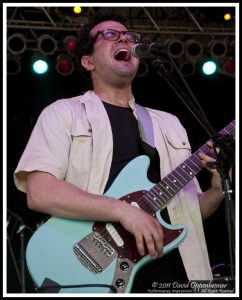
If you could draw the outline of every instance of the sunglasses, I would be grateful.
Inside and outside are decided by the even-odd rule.
[[[96,34],[93,39],[93,43],[95,42],[99,35],[102,35],[104,39],[111,41],[117,41],[120,37],[122,33],[126,38],[129,41],[133,43],[140,43],[142,39],[142,34],[136,33],[138,32],[128,31],[120,31],[112,29],[104,29],[106,30],[98,31]]]

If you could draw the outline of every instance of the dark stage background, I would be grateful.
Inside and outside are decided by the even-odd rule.
[[[21,285],[18,278],[18,273],[21,269],[21,257],[20,236],[17,232],[23,221],[27,226],[24,230],[25,235],[24,248],[32,234],[29,228],[34,231],[49,216],[31,211],[27,208],[25,195],[16,189],[13,180],[13,174],[22,153],[38,116],[43,108],[57,99],[75,96],[85,91],[86,83],[77,68],[70,76],[63,76],[57,73],[53,66],[45,76],[35,76],[30,69],[30,54],[26,53],[22,59],[22,70],[18,75],[7,75],[7,206],[11,211],[8,215],[8,234],[11,247],[8,247],[7,268],[7,284],[9,293],[21,293]],[[151,67],[145,77],[136,77],[133,84],[133,90],[137,102],[146,106],[170,112],[178,116],[188,133],[193,151],[197,150],[201,146],[210,138],[188,109],[169,87],[163,78]],[[187,82],[203,109],[208,119],[215,130],[219,131],[235,119],[235,78],[219,73],[211,77],[205,77],[197,67],[194,74],[186,78]],[[224,203],[215,214],[204,222],[206,237],[212,266],[229,264],[228,235],[225,217]],[[203,190],[210,185],[210,174],[207,170],[203,170],[197,175]],[[26,268],[26,292],[33,292],[33,285]],[[13,249],[13,257],[9,251]],[[13,216],[12,212],[18,216]]]

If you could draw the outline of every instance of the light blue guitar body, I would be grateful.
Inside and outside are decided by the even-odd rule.
[[[135,275],[140,268],[152,260],[148,254],[143,257],[138,255],[134,246],[129,249],[129,253],[125,254],[126,245],[125,240],[121,234],[117,241],[113,241],[109,243],[112,235],[107,239],[103,241],[99,236],[93,235],[94,222],[67,219],[56,217],[52,217],[46,223],[39,227],[28,242],[26,253],[27,264],[30,274],[34,281],[37,287],[44,286],[43,281],[48,285],[52,285],[54,281],[58,285],[93,285],[98,284],[115,286],[118,293],[126,293],[130,292]],[[120,173],[106,194],[115,198],[119,199],[126,195],[139,191],[149,190],[155,185],[147,179],[147,172],[150,162],[148,156],[140,156],[130,162]],[[170,240],[164,247],[164,254],[168,253],[178,246],[184,239],[187,233],[186,225],[178,225],[172,226],[164,222],[160,216],[158,209],[155,213],[160,223],[167,232],[176,232],[175,238]],[[110,293],[110,288],[101,286],[97,287],[91,286],[90,287],[68,288],[61,288],[56,290],[57,293]],[[47,287],[45,293],[51,292]],[[72,248],[76,245],[76,253]],[[105,229],[105,223],[102,223]],[[51,280],[52,282],[45,281],[46,280]],[[136,199],[132,201],[136,203]],[[77,243],[82,240],[83,242]]]

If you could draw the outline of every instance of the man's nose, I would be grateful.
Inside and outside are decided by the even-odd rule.
[[[127,37],[126,37],[125,33],[121,32],[119,37],[118,42],[124,42],[128,43]]]

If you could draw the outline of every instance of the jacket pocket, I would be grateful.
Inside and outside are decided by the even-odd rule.
[[[168,153],[168,155],[170,158],[173,168],[184,161],[190,156],[191,152],[191,147],[189,142],[187,136],[181,135],[168,135],[166,134],[165,136]]]
[[[191,147],[189,142],[186,136],[171,135],[165,134],[165,138],[166,138],[168,144],[173,148],[178,150],[179,149],[187,150],[191,151]]]
[[[71,133],[72,135],[72,142],[70,150],[70,161],[73,166],[81,171],[88,169],[91,165],[92,157],[93,142],[91,129],[85,128],[74,128]]]

